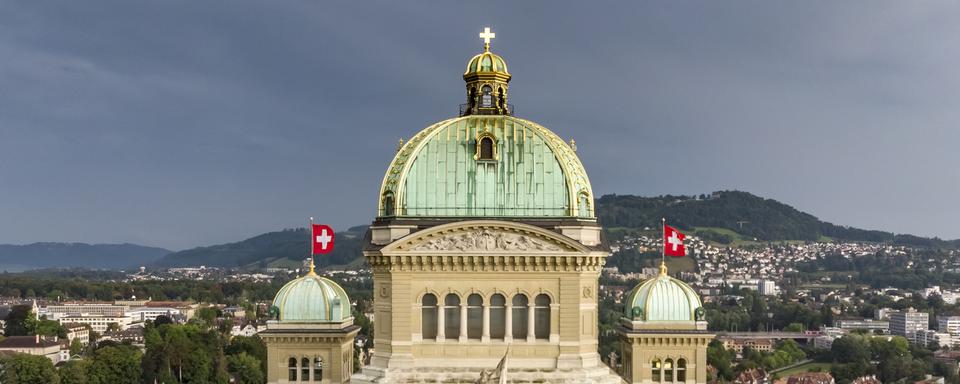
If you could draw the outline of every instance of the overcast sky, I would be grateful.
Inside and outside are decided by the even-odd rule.
[[[483,48],[477,32],[489,25],[497,35],[492,49],[506,58],[512,75],[511,98],[518,116],[542,123],[566,139],[575,138],[596,194],[693,194],[735,188],[782,201],[827,221],[859,227],[950,238],[960,238],[960,4],[953,2],[816,1],[592,2],[478,2],[176,1],[0,1],[0,244],[40,241],[129,242],[178,249],[234,241],[268,231],[304,225],[309,215],[340,228],[372,221],[379,185],[399,138],[408,138],[429,124],[453,116],[465,98],[461,76],[467,60]]]

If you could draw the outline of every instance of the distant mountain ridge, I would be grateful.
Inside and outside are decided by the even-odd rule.
[[[6,270],[10,272],[42,268],[67,268],[82,267],[96,269],[116,269],[131,268],[141,265],[153,263],[172,251],[166,249],[126,243],[120,244],[94,244],[78,243],[38,242],[24,245],[0,244],[0,271]]]
[[[241,267],[298,266],[300,262],[309,256],[309,236],[305,227],[266,233],[237,242],[196,248],[172,253],[157,261],[156,265],[164,267],[179,266]],[[362,239],[366,232],[367,226],[357,226],[341,231],[337,231],[333,250],[330,254],[317,257],[316,262],[321,267],[346,265],[355,262],[361,255]]]
[[[597,212],[599,221],[605,228],[620,227],[634,228],[657,227],[662,218],[668,218],[671,225],[687,229],[698,227],[721,228],[763,241],[797,240],[818,241],[826,238],[853,241],[878,242],[916,246],[960,248],[960,239],[951,241],[875,230],[867,230],[838,225],[822,221],[812,215],[775,200],[764,198],[742,191],[720,191],[707,195],[668,195],[653,197],[645,197],[629,195],[605,195],[597,200]]]

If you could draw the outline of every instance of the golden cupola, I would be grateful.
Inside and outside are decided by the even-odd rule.
[[[460,116],[473,115],[513,115],[513,107],[507,103],[508,93],[508,84],[511,78],[505,60],[498,55],[490,51],[490,40],[497,36],[486,27],[478,36],[484,40],[484,51],[470,59],[462,78],[466,81],[467,103],[460,105]]]

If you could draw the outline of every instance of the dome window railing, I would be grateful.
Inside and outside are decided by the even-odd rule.
[[[492,108],[484,108],[478,107],[476,108],[470,103],[459,104],[459,112],[458,116],[479,115],[503,115],[514,116],[515,112],[514,105],[509,103],[503,104],[503,112],[500,112],[499,108],[494,107]]]

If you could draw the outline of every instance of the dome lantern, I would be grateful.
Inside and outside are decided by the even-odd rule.
[[[468,63],[463,78],[466,83],[467,97],[467,103],[460,105],[460,116],[473,115],[513,115],[513,106],[507,103],[508,93],[508,84],[511,78],[504,59],[490,51],[490,40],[497,36],[487,27],[478,36],[484,40],[484,51],[472,58]]]

